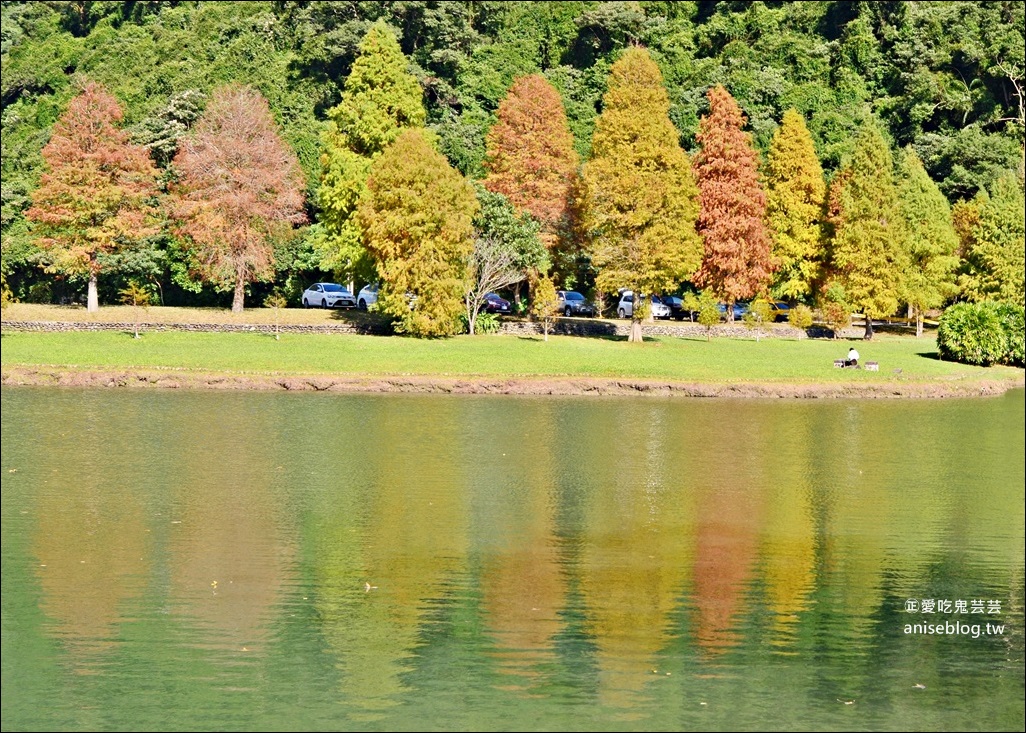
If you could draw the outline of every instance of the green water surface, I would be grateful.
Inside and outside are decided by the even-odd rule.
[[[315,395],[5,388],[2,397],[2,729],[7,730],[649,730],[723,729],[1022,730],[1024,726],[1024,392],[966,401],[772,401]],[[963,633],[929,634],[912,623]]]

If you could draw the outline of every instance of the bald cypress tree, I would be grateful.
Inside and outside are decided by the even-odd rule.
[[[488,172],[483,184],[490,191],[504,195],[518,210],[531,214],[541,225],[542,240],[551,247],[568,214],[571,191],[577,174],[578,158],[561,99],[557,90],[542,76],[535,74],[517,78],[496,112],[498,120],[488,133],[485,166]]]
[[[781,124],[774,134],[767,157],[766,176],[767,216],[772,244],[772,258],[775,271],[772,289],[774,296],[797,300],[808,300],[819,277],[823,258],[821,223],[826,189],[822,168],[803,117],[793,109],[785,112]]]
[[[467,263],[474,249],[473,218],[480,208],[472,185],[462,177],[432,145],[430,134],[421,128],[412,128],[403,132],[371,166],[366,195],[362,197],[359,208],[359,222],[366,244],[376,263],[383,287],[379,300],[380,308],[396,317],[399,331],[421,336],[441,336],[456,333],[456,318],[463,310]]]
[[[1024,190],[1020,179],[1010,173],[997,179],[991,187],[990,195],[980,197],[977,219],[968,223],[968,230],[965,270],[962,279],[966,296],[971,300],[994,300],[1024,305],[1024,279],[1026,271],[1026,224],[1024,220]]]
[[[951,209],[946,199],[926,171],[916,153],[910,148],[902,153],[899,168],[899,194],[906,235],[907,270],[904,276],[904,299],[916,317],[917,336],[922,336],[924,310],[938,308],[957,293],[956,277],[958,238],[952,222]]]
[[[25,214],[33,223],[39,246],[47,256],[47,269],[52,272],[88,278],[87,309],[91,312],[98,310],[98,277],[108,269],[110,256],[124,249],[129,242],[156,232],[154,200],[157,194],[157,172],[145,148],[131,142],[129,133],[119,127],[123,114],[119,104],[102,85],[87,81],[54,126],[49,142],[41,152],[47,168],[32,196],[33,205]]]
[[[771,259],[771,242],[765,222],[766,198],[759,181],[758,154],[752,146],[751,136],[742,130],[746,120],[738,104],[725,88],[718,86],[708,90],[710,112],[701,119],[697,138],[702,147],[695,164],[701,205],[697,228],[704,240],[704,258],[695,283],[710,289],[729,306],[741,299],[752,297],[769,286],[773,267]],[[727,307],[728,319],[734,318],[732,308]]]
[[[905,246],[905,226],[894,176],[891,149],[876,124],[871,121],[863,125],[856,137],[852,157],[839,174],[843,182],[837,194],[830,268],[835,278],[844,289],[847,302],[865,315],[865,339],[873,338],[872,319],[891,315],[897,310],[903,287],[903,277],[908,268]]]
[[[369,30],[360,45],[359,54],[347,79],[340,103],[328,112],[329,126],[323,137],[322,176],[318,196],[323,235],[318,244],[322,267],[336,271],[342,277],[372,277],[373,265],[364,247],[359,222],[355,214],[361,198],[366,191],[366,182],[372,162],[407,128],[423,126],[426,117],[421,87],[408,69],[409,64],[394,34],[383,21],[378,21]]]
[[[584,166],[584,223],[589,235],[592,260],[598,270],[597,287],[609,293],[626,287],[638,294],[650,294],[674,287],[694,272],[701,260],[701,243],[694,226],[698,211],[697,190],[689,161],[678,141],[678,133],[668,116],[669,102],[660,71],[645,49],[631,48],[612,66],[602,112],[596,123],[589,162]],[[643,309],[635,307],[630,340],[640,342]]]

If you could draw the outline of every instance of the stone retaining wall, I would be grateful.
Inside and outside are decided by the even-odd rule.
[[[109,331],[120,332],[133,332],[137,326],[133,323],[119,322],[67,322],[45,321],[5,321],[1,324],[4,330],[42,332]],[[139,333],[176,331],[222,333],[236,332],[275,333],[275,324],[155,323],[139,322],[138,327]],[[393,333],[388,323],[360,322],[341,322],[336,324],[282,324],[277,329],[282,333],[359,334],[387,335]]]
[[[136,326],[129,322],[5,321],[1,322],[3,330],[41,332],[109,331],[120,332],[133,332]],[[629,335],[631,321],[595,319],[572,318],[556,320],[549,333],[559,335],[625,337]],[[360,334],[387,335],[394,332],[387,322],[367,319],[326,324],[282,324],[277,329],[282,333],[340,334]],[[138,326],[140,333],[173,331],[222,333],[237,332],[275,333],[274,324],[158,323],[142,322]],[[695,322],[651,322],[643,325],[644,335],[692,338],[706,338],[706,328]],[[539,323],[512,319],[500,321],[499,333],[514,335],[537,335],[543,332]],[[712,337],[754,340],[755,332],[742,325],[720,324],[712,328]],[[778,324],[761,330],[762,338],[798,339],[799,330],[786,325]],[[828,338],[833,335],[831,329],[815,326],[807,330],[806,335],[812,338]],[[859,338],[862,334],[861,329],[847,329],[840,334],[844,338]]]

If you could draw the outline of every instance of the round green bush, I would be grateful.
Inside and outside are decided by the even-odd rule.
[[[958,303],[945,310],[938,327],[937,342],[941,358],[973,365],[987,366],[1003,361],[1007,350],[1008,340],[995,303]]]
[[[1026,308],[1008,303],[1001,303],[996,305],[995,310],[1006,335],[1006,350],[1002,362],[1006,364],[1024,367],[1024,348],[1026,348]]]

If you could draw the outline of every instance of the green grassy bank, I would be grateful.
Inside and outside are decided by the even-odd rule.
[[[979,368],[938,360],[934,339],[881,336],[869,343],[856,342],[864,360],[878,361],[880,372],[834,369],[832,361],[847,354],[849,341],[765,339],[761,341],[720,338],[704,339],[658,337],[639,345],[613,339],[552,336],[546,343],[540,337],[496,336],[457,337],[439,340],[353,335],[282,334],[280,342],[263,333],[147,333],[137,340],[118,332],[5,332],[1,338],[3,367],[41,366],[89,370],[173,369],[232,374],[287,375],[414,376],[525,378],[589,377],[663,380],[720,384],[762,382],[785,383],[888,383],[972,381],[977,380],[1022,382],[1023,370],[1006,367]]]

